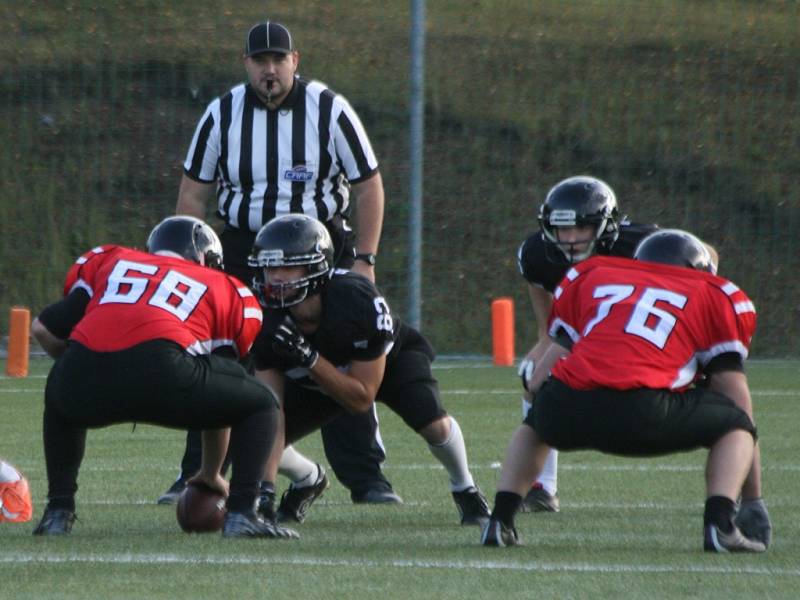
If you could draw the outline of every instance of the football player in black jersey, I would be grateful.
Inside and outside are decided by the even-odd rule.
[[[488,504],[469,471],[463,436],[457,421],[446,413],[440,401],[438,385],[431,372],[432,346],[418,331],[400,322],[370,280],[353,272],[333,269],[333,250],[329,233],[319,221],[303,214],[290,214],[270,220],[257,234],[249,264],[258,270],[252,286],[265,309],[262,330],[252,349],[257,377],[273,389],[283,403],[284,439],[277,442],[263,480],[274,483],[282,449],[345,411],[358,414],[371,410],[376,399],[385,403],[427,441],[430,450],[448,472],[451,491],[463,524],[483,524],[489,515]],[[289,489],[284,494],[276,513],[277,519],[302,521],[309,506],[329,485],[323,469],[317,465],[302,479],[294,472]],[[270,495],[268,487],[259,505],[262,513],[270,516],[274,509],[274,486]]]
[[[540,231],[531,234],[518,249],[518,267],[528,284],[528,290],[537,326],[537,341],[520,365],[519,373],[522,379],[524,390],[522,402],[523,418],[531,407],[531,395],[528,388],[536,363],[540,361],[552,342],[547,334],[548,319],[552,308],[554,290],[571,266],[595,254],[632,257],[638,242],[659,227],[651,224],[632,224],[620,215],[615,194],[609,185],[593,176],[575,176],[557,183],[548,193],[539,210]],[[537,512],[557,512],[559,508],[557,489],[557,451],[553,449],[548,456],[544,469],[523,501],[523,510]]]

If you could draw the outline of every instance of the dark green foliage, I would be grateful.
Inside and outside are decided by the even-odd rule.
[[[488,310],[492,297],[513,296],[517,306],[518,354],[534,341],[534,328],[522,279],[514,266],[516,247],[535,226],[536,208],[550,186],[564,177],[585,172],[604,178],[616,189],[623,211],[635,219],[690,229],[720,249],[722,273],[751,293],[761,319],[754,346],[759,354],[786,355],[800,351],[800,307],[793,275],[800,267],[797,233],[800,222],[800,198],[793,185],[800,170],[798,77],[800,11],[795,3],[697,0],[611,3],[508,0],[429,3],[427,14],[423,290],[423,326],[441,353],[488,353],[491,348]],[[115,242],[141,246],[152,224],[173,210],[182,162],[196,122],[208,101],[245,76],[238,57],[248,25],[266,16],[284,21],[293,31],[301,53],[301,74],[324,81],[348,97],[361,115],[381,161],[387,195],[386,221],[378,268],[379,282],[399,314],[406,311],[408,195],[408,2],[306,2],[264,15],[254,3],[234,2],[226,10],[210,2],[139,2],[63,2],[18,6],[0,28],[0,167],[4,176],[0,201],[0,331],[5,329],[9,304],[26,304],[36,311],[58,296],[64,272],[75,256],[95,244]]]

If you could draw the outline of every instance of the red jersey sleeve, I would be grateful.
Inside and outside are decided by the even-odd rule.
[[[70,268],[66,276],[63,292],[65,297],[76,288],[84,288],[91,298],[94,294],[94,290],[90,282],[93,275],[102,264],[107,257],[113,254],[120,247],[113,245],[102,245],[94,248],[81,255]]]
[[[235,346],[240,357],[247,355],[261,328],[263,316],[261,307],[251,290],[234,276],[226,275],[226,293],[220,295],[217,308],[218,314],[214,321],[216,324],[215,339],[229,341]]]

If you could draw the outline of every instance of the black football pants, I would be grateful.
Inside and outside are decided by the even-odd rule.
[[[233,465],[229,509],[239,510],[253,505],[267,457],[273,445],[277,427],[277,401],[271,392],[235,361],[217,356],[190,356],[176,343],[156,339],[119,352],[96,352],[71,341],[66,351],[55,363],[48,377],[46,388],[43,432],[50,502],[53,507],[74,508],[78,472],[84,454],[87,429],[125,422],[149,423],[173,428],[215,429],[231,426],[230,453]]]

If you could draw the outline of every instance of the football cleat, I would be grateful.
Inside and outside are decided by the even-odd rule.
[[[539,483],[533,485],[522,502],[520,508],[520,512],[560,512],[560,502],[557,494],[552,495],[544,489]]]
[[[403,499],[390,488],[378,487],[374,487],[358,492],[351,492],[351,499],[354,504],[403,504]]]
[[[520,544],[518,533],[514,527],[508,527],[498,520],[491,517],[483,529],[481,539],[481,544],[485,546],[498,547],[514,546]]]
[[[40,536],[51,536],[66,535],[70,534],[76,517],[75,512],[67,509],[51,508],[46,508],[41,520],[33,532],[33,535]]]
[[[704,536],[704,550],[708,552],[715,552],[719,553],[732,552],[744,552],[759,553],[766,551],[766,546],[761,542],[747,538],[742,533],[735,525],[730,533],[723,533],[716,525],[710,524],[705,527]]]
[[[317,480],[313,485],[302,487],[295,487],[293,483],[283,494],[277,511],[277,521],[294,521],[300,523],[304,521],[307,511],[316,499],[320,497],[329,486],[329,482],[324,469],[321,465],[317,464],[318,470],[318,475]]]
[[[176,504],[180,495],[184,490],[186,486],[186,479],[179,477],[168,489],[168,490],[157,499],[157,504],[162,505],[172,505]]]
[[[225,517],[222,532],[223,537],[234,538],[269,538],[292,539],[299,539],[299,534],[295,531],[289,528],[283,527],[272,521],[266,521],[259,516],[254,512],[228,512]]]
[[[460,515],[461,525],[475,525],[484,526],[490,517],[491,513],[486,499],[479,488],[473,486],[459,492],[451,492]]]

